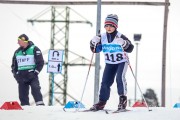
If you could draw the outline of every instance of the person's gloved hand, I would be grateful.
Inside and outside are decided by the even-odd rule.
[[[117,38],[114,40],[116,40],[118,44],[120,44],[123,48],[126,44],[126,41],[121,38]]]
[[[95,46],[100,42],[100,37],[98,36],[94,36],[91,41],[91,44]]]

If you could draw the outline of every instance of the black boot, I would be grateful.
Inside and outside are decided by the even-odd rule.
[[[125,110],[127,105],[127,96],[122,95],[119,97],[119,101],[118,110]]]
[[[94,106],[89,109],[93,111],[94,109],[94,111],[99,110],[100,110],[104,109],[106,102],[107,101],[99,101],[99,102],[93,105]]]

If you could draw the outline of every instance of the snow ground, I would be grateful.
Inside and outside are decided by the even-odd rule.
[[[178,108],[168,108],[156,107],[149,108],[153,110],[152,111],[148,111],[148,109],[144,107],[135,107],[133,108],[131,107],[127,108],[131,110],[132,111],[113,114],[106,114],[106,113],[102,111],[98,112],[75,112],[75,109],[68,109],[67,112],[64,112],[61,106],[26,106],[21,108],[23,108],[23,110],[0,110],[0,120],[180,120],[180,109]]]

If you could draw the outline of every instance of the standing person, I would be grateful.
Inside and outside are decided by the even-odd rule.
[[[105,22],[104,29],[105,27],[106,32],[98,36],[93,37],[93,38],[90,42],[90,47],[92,52],[98,53],[102,51],[103,51],[105,59],[105,63],[106,63],[103,74],[100,91],[99,98],[99,102],[93,105],[90,109],[91,110],[103,110],[110,96],[110,88],[112,85],[114,81],[114,80],[116,76],[117,90],[119,97],[118,111],[119,110],[125,110],[127,105],[127,95],[126,97],[127,89],[127,85],[125,77],[125,74],[127,70],[128,65],[127,58],[127,53],[133,52],[132,51],[134,47],[129,39],[124,35],[117,31],[118,25],[118,16],[114,14],[111,14],[106,17]]]
[[[44,105],[43,99],[42,96],[40,89],[41,89],[39,81],[38,75],[42,69],[44,65],[44,60],[40,49],[36,46],[35,46],[33,42],[29,40],[28,36],[24,34],[23,34],[18,37],[18,43],[20,47],[15,51],[12,61],[12,65],[11,66],[13,75],[16,80],[18,84],[18,86],[19,98],[22,106],[26,105],[30,105],[29,100],[29,90],[31,86],[31,92],[37,106],[40,105]]]

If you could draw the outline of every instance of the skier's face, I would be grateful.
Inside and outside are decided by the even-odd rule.
[[[115,31],[115,27],[114,26],[110,24],[106,24],[105,27],[107,33],[111,33]]]

